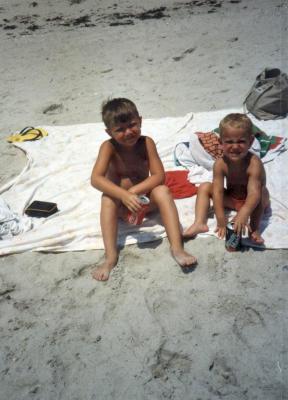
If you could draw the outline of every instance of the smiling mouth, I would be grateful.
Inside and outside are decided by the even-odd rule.
[[[238,158],[242,156],[242,154],[240,153],[230,153],[230,157],[233,158]]]
[[[125,143],[129,145],[131,144],[135,144],[136,142],[136,138],[134,137],[130,137],[132,138],[127,138],[125,139]]]

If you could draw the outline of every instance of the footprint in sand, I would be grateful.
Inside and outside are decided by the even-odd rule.
[[[164,341],[159,348],[155,352],[156,363],[152,364],[150,367],[153,378],[156,379],[160,378],[166,380],[169,376],[176,375],[178,378],[184,374],[188,374],[191,370],[191,366],[192,362],[187,355],[174,352],[167,350],[163,348],[165,343]]]
[[[209,380],[209,391],[214,394],[220,397],[227,396],[227,397],[235,391],[235,386],[239,386],[237,381],[236,374],[233,370],[228,364],[225,358],[220,356],[216,356],[216,357],[210,365],[209,370],[211,374],[211,378]]]
[[[232,329],[233,332],[238,338],[241,341],[249,347],[263,345],[259,342],[265,341],[266,334],[264,336],[266,325],[264,319],[259,311],[249,306],[248,306],[241,310],[235,318]]]
[[[2,276],[0,276],[0,297],[3,296],[7,295],[15,290],[16,285],[11,283],[6,282]]]

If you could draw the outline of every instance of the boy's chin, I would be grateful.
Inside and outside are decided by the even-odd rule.
[[[228,159],[235,160],[239,160],[245,158],[247,156],[248,152],[247,153],[235,154],[226,154],[226,156]]]
[[[130,140],[128,140],[124,142],[123,141],[123,146],[128,147],[132,147],[138,142],[139,138],[139,137],[135,138],[134,138]]]

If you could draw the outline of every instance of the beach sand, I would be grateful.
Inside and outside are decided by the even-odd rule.
[[[225,251],[223,242],[215,238],[199,238],[185,243],[185,248],[198,258],[197,269],[184,274],[171,257],[167,240],[126,247],[121,250],[118,267],[114,270],[109,281],[104,284],[91,279],[91,270],[103,257],[103,251],[74,252],[57,254],[25,253],[0,258],[0,398],[9,400],[92,399],[158,400],[162,399],[205,400],[216,399],[271,400],[288,399],[288,331],[287,314],[288,250],[245,250],[236,254]],[[114,1],[70,0],[59,2],[2,0],[0,8],[1,60],[0,185],[5,183],[21,172],[26,160],[24,154],[5,141],[5,136],[28,126],[81,124],[100,121],[100,105],[108,96],[127,97],[135,101],[144,119],[177,116],[193,112],[240,107],[257,74],[266,67],[278,67],[288,73],[287,28],[287,2],[279,0],[197,0],[193,1],[123,0],[120,5]]]

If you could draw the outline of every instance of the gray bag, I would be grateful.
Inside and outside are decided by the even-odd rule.
[[[277,68],[267,68],[256,77],[256,80],[249,92],[244,102],[244,105],[250,113],[254,115],[257,119],[264,120],[271,120],[285,117],[288,112],[288,76],[279,69]]]

